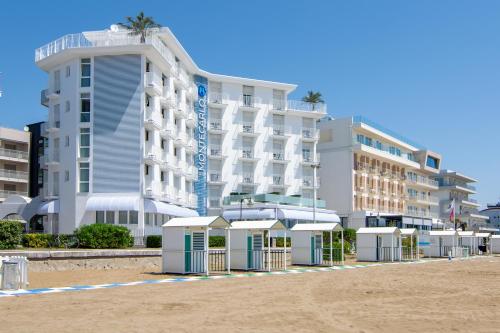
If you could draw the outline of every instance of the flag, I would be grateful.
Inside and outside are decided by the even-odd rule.
[[[454,221],[455,219],[455,199],[452,199],[452,200],[449,205],[447,210],[445,211],[449,212],[449,215],[450,221]]]

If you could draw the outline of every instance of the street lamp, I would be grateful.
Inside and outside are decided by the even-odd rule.
[[[244,202],[246,201],[247,206],[252,206],[253,204],[252,198],[250,197],[244,197],[240,199],[240,222],[242,219],[243,201]]]

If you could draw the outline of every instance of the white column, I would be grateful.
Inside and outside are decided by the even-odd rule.
[[[271,242],[270,231],[272,230],[268,230],[268,271],[271,272]]]
[[[343,266],[345,264],[344,257],[344,238],[343,229],[341,232],[341,262]]]
[[[286,230],[285,228],[284,235],[284,268],[286,271],[287,267],[287,252],[286,235]]]
[[[231,255],[230,247],[231,249],[230,238],[230,230],[228,227],[226,230],[227,237],[226,252],[226,256],[227,264],[226,262],[227,269],[227,273],[230,274],[230,267],[231,261],[230,253]]]
[[[333,240],[332,235],[333,237],[333,233],[331,230],[330,232],[330,266],[333,266]]]
[[[394,236],[392,233],[391,238],[391,262],[395,261],[394,260]]]
[[[209,262],[208,264],[209,256],[208,252],[209,250],[209,228],[207,227],[205,235],[205,269],[207,277],[209,274]]]
[[[399,247],[399,260],[401,263],[402,257],[402,239],[400,235],[399,238],[399,243],[398,241]]]
[[[413,257],[413,236],[412,234],[410,238],[411,242],[410,251],[410,256],[411,260],[415,259]]]

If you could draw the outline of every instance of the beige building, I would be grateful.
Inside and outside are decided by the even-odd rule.
[[[8,197],[14,195],[28,196],[29,174],[29,155],[30,133],[19,130],[7,128],[0,128],[0,202],[2,202]]]
[[[362,117],[356,116],[343,119],[320,121],[320,139],[318,150],[321,155],[321,167],[318,174],[323,181],[319,191],[320,198],[326,201],[327,208],[335,210],[342,219],[344,227],[354,228],[382,226],[414,227],[420,230],[430,230],[434,218],[436,220],[439,201],[434,195],[440,186],[434,178],[439,174],[441,156],[426,149],[413,142]]]

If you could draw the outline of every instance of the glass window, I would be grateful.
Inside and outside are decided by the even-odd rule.
[[[145,175],[149,175],[149,170],[150,166],[146,164],[145,167]]]
[[[69,77],[71,73],[71,67],[70,66],[66,66],[66,77]]]
[[[68,182],[69,180],[69,172],[67,169],[65,172],[65,182]]]
[[[138,212],[136,211],[130,211],[129,214],[129,224],[138,224]]]
[[[144,221],[145,225],[151,225],[151,222],[152,214],[146,212],[144,215]]]
[[[376,144],[376,148],[380,150],[383,150],[383,147],[381,142],[379,141],[377,141]]]
[[[65,111],[68,112],[70,111],[70,101],[66,101],[65,104]]]
[[[106,223],[110,224],[114,224],[114,222],[115,212],[113,211],[106,211]]]
[[[91,62],[90,58],[83,58],[85,59],[81,59],[81,87],[90,87],[91,81]]]
[[[145,132],[145,141],[149,141],[149,132],[147,129]]]
[[[70,143],[69,136],[65,136],[65,147],[69,147]]]
[[[88,93],[82,93],[80,96],[81,103],[80,118],[80,122],[90,122],[90,115],[91,109],[90,94]]]
[[[89,191],[89,163],[80,163],[79,166],[80,171],[79,173],[80,177],[79,182],[80,188],[80,192],[84,193],[88,193]]]
[[[96,211],[96,223],[104,223],[105,221],[105,216],[104,211]]]
[[[80,157],[84,158],[89,157],[90,149],[90,128],[80,128]]]
[[[119,211],[118,216],[118,223],[121,224],[127,224],[128,222],[128,212],[126,211]]]

